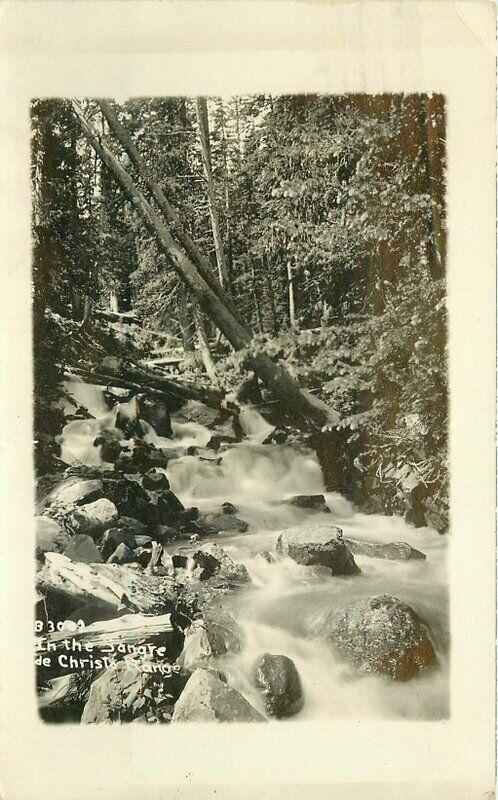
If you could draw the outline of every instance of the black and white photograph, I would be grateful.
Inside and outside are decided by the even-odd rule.
[[[33,97],[30,108],[32,230],[33,450],[36,479],[36,574],[35,655],[38,712],[44,723],[268,722],[279,725],[346,720],[442,721],[450,718],[449,526],[448,389],[446,302],[446,100],[438,93],[259,94],[144,97]]]

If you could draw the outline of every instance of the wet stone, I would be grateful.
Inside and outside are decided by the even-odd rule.
[[[258,661],[255,668],[255,685],[261,692],[264,698],[267,715],[279,718],[293,716],[303,708],[303,693],[300,679],[293,661],[285,655],[274,655],[266,653]]]
[[[76,534],[71,539],[64,551],[64,555],[71,559],[71,561],[89,564],[94,563],[102,563],[102,557],[99,550],[90,536],[82,534]]]
[[[426,628],[413,608],[395,597],[387,595],[379,595],[351,605],[341,612],[332,612],[328,626],[328,637],[338,655],[353,665],[361,672],[376,673],[401,681],[409,680],[421,671],[436,663],[436,655]]]

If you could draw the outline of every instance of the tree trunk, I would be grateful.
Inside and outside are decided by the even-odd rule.
[[[135,610],[145,613],[161,614],[173,611],[177,592],[173,578],[144,575],[125,566],[109,564],[88,564],[72,562],[68,557],[57,553],[46,553],[44,567],[38,572],[36,580],[37,591],[43,596],[52,596],[61,600],[63,609],[76,608],[91,603],[96,603],[109,609],[118,611],[123,605],[131,604]]]
[[[266,256],[263,263],[264,270],[264,274],[266,274],[266,278],[268,293],[268,297],[270,305],[271,314],[272,318],[272,323],[273,335],[277,337],[279,330],[277,313],[276,311],[275,298],[273,286],[269,269],[268,260]]]
[[[432,233],[433,241],[431,265],[431,271],[434,278],[439,278],[445,275],[446,247],[446,231],[444,221],[444,193],[445,189],[444,176],[444,148],[445,130],[444,99],[442,95],[432,93],[432,97],[424,96],[426,123],[427,161],[427,177],[428,187],[434,204],[432,214]]]
[[[150,394],[164,399],[170,397],[175,404],[179,407],[190,399],[196,400],[212,408],[219,409],[224,397],[224,392],[217,389],[204,388],[185,381],[177,382],[156,373],[152,373],[140,367],[135,368],[123,364],[118,372],[102,368],[90,371],[86,369],[82,369],[64,373],[65,378],[69,378],[77,376],[82,378],[87,382],[97,385],[106,385],[129,389],[138,393]]]
[[[288,260],[287,265],[288,293],[289,307],[289,319],[290,325],[294,327],[296,323],[295,304],[294,291],[294,287],[293,283],[294,281],[291,264]]]
[[[234,317],[241,322],[233,300],[216,278],[209,262],[201,252],[189,234],[183,227],[178,213],[167,199],[159,185],[150,174],[127,130],[119,121],[109,102],[100,100],[98,104],[108,124],[110,129],[125,151],[169,224],[172,234],[183,247],[200,274],[212,290],[229,309]],[[76,112],[81,123],[82,112],[78,109]]]
[[[190,258],[173,238],[169,229],[140,191],[114,155],[101,140],[85,117],[80,105],[77,101],[73,101],[73,108],[82,130],[89,142],[115,176],[125,194],[152,233],[167,256],[173,268],[198,299],[203,309],[237,350],[244,350],[252,345],[252,335],[214,291],[200,273]],[[265,353],[255,354],[248,352],[246,359],[247,367],[255,371],[274,393],[296,413],[320,428],[326,424],[336,424],[340,419],[336,412],[331,409],[327,412],[302,393],[298,385],[285,370],[274,363]]]
[[[212,384],[216,387],[220,386],[214,362],[211,354],[207,332],[202,312],[199,306],[195,304],[194,309],[194,317],[197,333],[199,349],[204,366]]]
[[[185,288],[181,280],[179,280],[177,290],[177,304],[178,318],[180,327],[180,331],[184,352],[184,360],[186,365],[193,368],[196,364],[196,357],[194,333],[195,327],[194,321],[188,307],[188,300]]]
[[[219,280],[222,285],[229,286],[229,277],[224,252],[219,219],[212,169],[211,152],[209,136],[209,122],[206,98],[196,98],[196,108],[202,159],[206,181],[211,223],[217,263]]]
[[[256,321],[259,333],[263,332],[261,308],[256,279],[255,271],[253,262],[251,269],[253,294],[255,306]]]

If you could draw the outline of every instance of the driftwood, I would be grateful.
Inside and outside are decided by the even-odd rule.
[[[177,596],[177,587],[173,577],[165,576],[144,575],[130,567],[110,564],[93,564],[75,563],[65,556],[57,553],[46,553],[44,566],[37,575],[36,588],[40,595],[62,600],[64,608],[75,609],[93,603],[118,613],[120,609],[130,608],[143,613],[165,613],[173,610]]]

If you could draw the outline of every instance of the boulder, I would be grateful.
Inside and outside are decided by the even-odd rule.
[[[390,560],[426,560],[426,555],[405,542],[378,543],[359,540],[344,539],[344,542],[353,554],[363,555]]]
[[[153,540],[151,536],[145,535],[135,535],[135,543],[137,547],[147,548],[152,546],[152,542]]]
[[[300,679],[293,661],[284,655],[272,655],[266,652],[258,661],[255,668],[255,685],[261,692],[264,698],[266,712],[271,716],[278,718],[289,717],[299,712],[303,706],[303,693]]]
[[[140,417],[151,425],[159,436],[167,438],[171,438],[173,434],[170,411],[166,403],[160,399],[143,397],[140,401]]]
[[[102,481],[97,479],[89,480],[81,480],[74,477],[66,480],[51,493],[49,500],[63,506],[72,504],[81,505],[90,503],[103,496],[103,486]]]
[[[70,516],[70,524],[76,533],[87,534],[95,538],[101,534],[107,529],[114,526],[118,519],[119,515],[118,511],[114,503],[105,498],[103,498],[79,507],[72,512]]]
[[[103,473],[104,496],[113,502],[120,514],[128,518],[137,519],[146,524],[150,524],[150,511],[151,499],[146,490],[135,480],[130,480],[117,471]]]
[[[69,543],[71,538],[67,532],[61,527],[57,521],[48,517],[38,516],[35,520],[36,553],[37,557],[42,557],[45,552],[57,552],[62,553]]]
[[[207,443],[206,447],[213,450],[213,451],[218,452],[222,444],[234,444],[238,443],[239,439],[233,436],[213,435]]]
[[[132,551],[138,544],[134,534],[130,529],[114,527],[109,529],[105,532],[100,545],[100,549],[103,559],[106,560],[113,554],[118,546],[123,544]]]
[[[105,429],[93,442],[94,446],[101,448],[100,453],[102,460],[108,463],[115,463],[118,459],[121,453],[122,448],[119,439],[121,438],[114,432]]]
[[[197,402],[189,402],[181,408],[181,409],[174,417],[180,422],[194,422],[208,428],[213,428],[219,417],[219,412],[216,410]]]
[[[329,567],[334,575],[354,575],[360,572],[352,554],[342,539],[342,530],[334,526],[322,525],[295,526],[282,532],[277,540],[276,549],[280,554],[288,556],[298,563],[307,566],[322,566]]]
[[[89,564],[98,563],[102,563],[103,559],[99,550],[90,536],[83,534],[75,534],[71,539],[64,551],[64,555],[71,559],[74,562]]]
[[[166,525],[166,526],[175,527],[179,524],[184,522],[185,518],[184,515],[185,509],[183,505],[173,492],[168,490],[160,494],[156,493],[150,493],[150,501],[148,511],[148,518],[149,524]]]
[[[143,535],[145,530],[145,525],[137,519],[130,517],[123,516],[119,518],[116,528],[125,528],[130,531],[136,536],[139,535]]]
[[[234,562],[222,548],[217,545],[212,543],[200,546],[193,552],[192,556],[194,564],[193,576],[201,581],[210,580],[211,584],[219,588],[230,588],[244,584],[250,581],[249,575],[245,566]]]
[[[132,462],[137,468],[139,472],[144,473],[156,467],[166,468],[169,460],[168,455],[162,450],[149,443],[137,440],[133,449],[131,458]]]
[[[212,525],[207,522],[203,515],[199,515],[197,519],[189,524],[189,532],[198,538],[215,537],[219,530]]]
[[[223,682],[217,674],[203,669],[196,669],[188,681],[175,706],[172,722],[194,721],[199,722],[247,722],[264,721],[264,717],[237,691]]]
[[[197,524],[201,526],[205,530],[204,526],[207,525],[217,533],[221,531],[236,530],[242,532],[246,532],[249,527],[248,523],[240,519],[233,514],[227,512],[221,513],[204,514],[197,520]]]
[[[134,557],[131,559],[135,561],[139,564],[144,567],[148,566],[151,560],[152,554],[152,547],[137,547],[133,552],[132,556]]]
[[[386,595],[378,595],[354,604],[339,613],[332,613],[328,626],[328,637],[339,656],[352,664],[363,672],[384,675],[396,680],[405,681],[413,677],[422,670],[436,663],[436,654],[425,627],[413,608],[394,597]]]
[[[170,487],[169,481],[166,475],[162,472],[156,472],[156,470],[151,470],[143,476],[142,483],[143,488],[149,491],[161,491],[168,490]]]
[[[179,534],[177,530],[171,526],[159,524],[156,528],[155,535],[155,539],[162,544],[166,544],[170,542],[174,541],[179,538]]]
[[[206,662],[229,653],[239,652],[240,646],[240,634],[234,619],[220,607],[209,607],[203,610],[202,617],[193,621],[191,625],[185,632],[185,640],[182,652],[177,660],[180,665],[186,669],[192,671]]]
[[[223,513],[233,515],[237,514],[238,510],[232,503],[228,502],[224,502],[221,507]]]
[[[133,562],[135,559],[134,552],[125,544],[121,542],[116,548],[112,554],[107,560],[107,563],[112,564],[125,564]]]
[[[319,511],[327,513],[330,513],[330,510],[326,504],[325,498],[323,494],[317,494],[313,495],[297,495],[285,501],[292,505],[300,508]]]
[[[88,724],[98,723],[127,722],[143,715],[144,702],[143,691],[143,675],[136,665],[130,661],[122,661],[109,668],[94,681],[91,686],[89,696],[82,713],[81,722]]]

